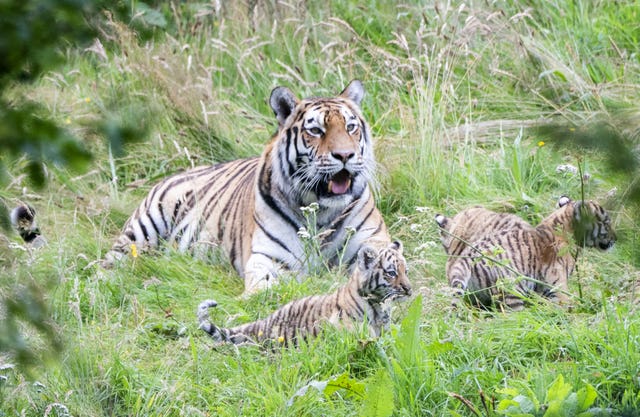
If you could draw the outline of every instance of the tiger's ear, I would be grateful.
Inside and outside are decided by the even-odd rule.
[[[364,88],[362,82],[356,79],[350,82],[347,86],[340,94],[340,96],[349,99],[359,106],[364,96]]]
[[[401,241],[396,240],[391,243],[390,248],[396,250],[401,253],[402,253],[403,249],[403,245]]]
[[[365,271],[371,269],[374,263],[377,256],[377,251],[370,246],[363,246],[358,253],[358,265],[361,271]]]
[[[559,208],[563,207],[570,203],[572,200],[567,196],[562,195],[558,200],[557,205],[558,209]]]
[[[296,107],[298,100],[292,92],[292,91],[285,87],[277,87],[272,90],[269,101],[278,121],[280,127],[282,127],[286,120]]]
[[[436,222],[439,227],[446,230],[449,223],[449,218],[441,214],[436,214],[435,219]]]

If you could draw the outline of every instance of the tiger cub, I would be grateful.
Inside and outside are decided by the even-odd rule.
[[[614,245],[616,238],[608,213],[595,201],[572,201],[564,196],[559,202],[560,207],[535,227],[514,227],[499,233],[490,235],[473,242],[462,251],[459,257],[454,259],[447,273],[449,284],[459,291],[453,301],[454,306],[461,295],[466,294],[471,301],[481,305],[490,305],[496,297],[499,303],[513,310],[521,310],[524,306],[523,296],[532,291],[562,304],[567,301],[566,295],[568,278],[575,266],[575,260],[570,251],[572,238],[580,247],[595,247],[605,251]],[[511,279],[515,280],[515,291],[503,291],[497,288],[498,280]]]
[[[46,240],[41,236],[41,232],[37,225],[35,216],[36,214],[35,209],[30,205],[25,203],[21,203],[11,210],[10,217],[11,224],[14,229],[26,243],[35,248],[41,247],[46,245]]]
[[[462,253],[469,244],[489,235],[503,231],[510,230],[517,228],[526,229],[530,229],[533,227],[524,220],[516,215],[507,213],[498,213],[479,206],[464,209],[453,217],[449,218],[441,214],[435,215],[435,220],[440,229],[440,236],[442,245],[448,257],[446,264],[446,274],[449,275],[449,271],[453,263]]]
[[[238,344],[250,342],[257,343],[276,339],[284,344],[297,343],[297,339],[309,336],[317,336],[325,322],[351,329],[355,323],[367,321],[369,331],[372,336],[379,336],[383,327],[387,328],[390,320],[387,310],[383,306],[384,301],[402,299],[411,295],[411,287],[407,275],[407,265],[402,253],[402,244],[396,241],[378,252],[368,245],[359,250],[357,264],[347,284],[331,294],[310,296],[290,302],[264,319],[231,328],[220,328],[209,321],[208,309],[218,304],[212,300],[206,300],[199,305],[198,312],[200,328],[209,334],[217,341]]]

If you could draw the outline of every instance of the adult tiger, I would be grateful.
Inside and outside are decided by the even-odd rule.
[[[219,342],[228,342],[236,344],[253,343],[278,340],[285,344],[297,344],[298,338],[317,336],[325,323],[351,328],[356,324],[366,322],[370,335],[376,337],[380,336],[382,328],[388,328],[390,320],[388,309],[382,304],[387,300],[401,300],[411,295],[411,286],[407,276],[406,262],[402,254],[402,244],[396,241],[378,252],[368,245],[359,250],[357,265],[347,284],[331,294],[309,296],[290,302],[263,319],[231,328],[221,328],[210,322],[208,308],[218,306],[214,300],[203,301],[198,308],[199,327]]]
[[[298,99],[288,88],[278,87],[273,90],[269,101],[278,122],[278,130],[260,157],[242,159],[216,165],[198,167],[170,177],[155,186],[126,223],[122,233],[106,256],[103,265],[108,266],[128,252],[132,243],[142,250],[156,247],[161,239],[176,243],[179,250],[186,250],[198,242],[220,244],[237,271],[245,280],[245,293],[251,293],[272,284],[283,269],[302,274],[308,273],[303,242],[298,233],[308,223],[301,208],[316,203],[315,222],[312,226],[322,238],[320,245],[321,254],[327,265],[334,266],[343,261],[350,266],[354,264],[359,249],[364,243],[383,248],[390,240],[383,219],[376,208],[369,183],[374,180],[375,161],[369,128],[362,115],[359,107],[364,94],[363,84],[355,79],[336,97]]]
[[[559,207],[536,227],[514,227],[499,233],[489,235],[473,242],[464,249],[458,258],[454,259],[447,273],[449,283],[457,292],[452,304],[457,305],[459,297],[466,294],[473,301],[481,305],[490,305],[497,296],[499,303],[513,310],[521,310],[524,306],[523,296],[532,291],[558,302],[567,302],[568,279],[575,266],[575,260],[569,246],[572,240],[580,247],[595,247],[602,250],[606,250],[612,247],[616,240],[609,215],[604,208],[594,201],[572,201],[566,197],[559,199]],[[503,291],[498,287],[498,280],[512,279],[516,282],[513,290]]]

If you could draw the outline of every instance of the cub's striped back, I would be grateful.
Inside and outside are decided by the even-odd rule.
[[[447,276],[452,263],[459,257],[468,245],[478,240],[487,236],[500,233],[508,230],[519,229],[529,229],[533,227],[524,220],[516,215],[507,213],[498,213],[479,206],[466,209],[456,214],[454,217],[450,218],[440,214],[436,215],[435,219],[440,229],[441,242],[446,253],[449,257],[446,264]]]
[[[346,285],[331,294],[310,296],[290,302],[264,319],[231,328],[221,328],[210,322],[208,308],[218,306],[214,300],[207,300],[201,303],[198,308],[199,327],[209,334],[217,341],[237,344],[248,343],[258,343],[278,340],[286,344],[295,344],[298,338],[316,337],[325,323],[348,328],[352,328],[354,324],[366,322],[372,336],[379,336],[383,327],[389,327],[389,315],[382,303],[387,300],[402,299],[412,294],[407,274],[406,262],[402,254],[402,244],[396,241],[378,253],[374,248],[362,247],[359,252],[357,266]]]
[[[141,251],[156,247],[165,239],[184,251],[197,246],[220,246],[229,257],[234,267],[245,280],[245,292],[250,293],[271,285],[282,271],[288,270],[300,275],[307,275],[309,266],[305,252],[305,245],[298,232],[305,227],[312,227],[320,237],[319,245],[324,263],[333,266],[341,262],[353,267],[359,249],[366,244],[379,248],[387,245],[390,241],[384,222],[375,205],[369,184],[374,180],[375,162],[369,128],[361,113],[359,106],[364,94],[362,83],[354,79],[339,96],[327,98],[311,98],[300,100],[287,88],[279,87],[273,90],[269,101],[278,121],[278,130],[260,157],[243,159],[216,165],[199,167],[170,177],[155,186],[127,221],[122,232],[105,258],[102,266],[109,267],[129,252],[133,243]],[[314,224],[309,225],[301,207],[315,206]]]

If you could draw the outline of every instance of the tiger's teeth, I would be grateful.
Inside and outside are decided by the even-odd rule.
[[[333,183],[333,182],[331,179],[328,183],[328,192],[331,193],[332,193]]]

